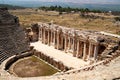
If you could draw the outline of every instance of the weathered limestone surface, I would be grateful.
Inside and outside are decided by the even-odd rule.
[[[7,8],[0,8],[0,63],[6,59],[7,58],[13,55],[20,54],[22,52],[27,51],[29,46],[27,45],[29,45],[26,39],[25,38],[25,33],[21,27],[19,25],[19,21],[17,17],[10,14],[9,13],[7,10]]]

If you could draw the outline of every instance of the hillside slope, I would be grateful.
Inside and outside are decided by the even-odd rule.
[[[0,7],[7,7],[9,9],[25,9],[25,7],[17,6],[10,5],[6,4],[0,4]]]

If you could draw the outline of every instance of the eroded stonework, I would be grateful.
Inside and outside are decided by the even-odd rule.
[[[72,53],[74,57],[77,57],[83,59],[85,61],[89,61],[87,60],[93,61],[102,60],[107,57],[110,57],[111,53],[118,49],[119,43],[119,38],[115,36],[103,34],[101,32],[95,31],[91,31],[77,30],[60,26],[52,24],[40,23],[39,23],[32,25],[32,27],[28,30],[31,30],[27,33],[28,35],[28,40],[31,41],[40,41],[44,44],[46,44],[50,46],[54,46],[55,49],[62,50],[66,52]]]

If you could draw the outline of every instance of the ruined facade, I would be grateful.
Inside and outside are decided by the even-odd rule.
[[[38,25],[40,26],[39,29],[40,30],[39,33],[39,40],[43,41],[42,42],[42,43],[54,46],[56,49],[63,50],[66,52],[70,52],[72,53],[74,57],[82,58],[84,60],[91,59],[89,58],[94,58],[95,61],[97,59],[97,55],[99,50],[98,51],[99,41],[97,39],[99,38],[95,37],[97,36],[93,37],[93,39],[89,37],[89,40],[82,32],[80,33],[79,31],[71,30],[68,29],[63,27],[54,26]]]
[[[34,38],[40,41],[44,44],[51,46],[52,46],[56,49],[64,51],[67,53],[72,53],[74,57],[76,57],[84,60],[85,61],[90,60],[95,61],[99,59],[102,55],[106,54],[105,56],[109,54],[111,50],[110,45],[113,47],[115,47],[119,43],[116,41],[111,39],[115,38],[115,37],[104,35],[99,32],[95,31],[89,31],[77,30],[64,27],[52,24],[39,23],[32,26],[34,27],[31,28],[37,28],[38,32],[36,35],[36,32],[33,32],[34,36],[33,34],[33,41],[34,39]],[[109,48],[110,50],[108,50]]]
[[[31,40],[38,40],[42,42],[42,43],[47,45],[52,46],[56,49],[64,51],[66,53],[72,53],[74,57],[76,57],[84,60],[85,61],[89,60],[91,61],[95,61],[103,59],[103,58],[108,56],[110,53],[115,51],[116,50],[117,50],[119,43],[118,45],[119,40],[120,39],[114,36],[105,35],[100,32],[96,31],[90,31],[80,30],[76,30],[71,28],[67,28],[65,27],[52,24],[40,23],[36,24],[32,25],[32,26],[31,30],[35,29],[33,28],[37,29],[37,32],[30,31],[35,35],[29,35],[32,36]]]
[[[9,13],[7,9],[8,8],[0,8],[0,63],[2,62],[9,57],[14,55],[21,54],[23,52],[27,51],[29,47],[29,45],[26,39],[25,40],[25,36],[26,38],[25,33],[21,27],[20,28],[18,17],[14,16],[10,14]]]

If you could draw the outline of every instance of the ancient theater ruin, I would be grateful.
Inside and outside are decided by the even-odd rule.
[[[19,19],[15,16],[11,15],[8,11],[7,8],[0,8],[0,80],[9,80],[7,79],[14,80],[40,80],[38,79],[45,80],[54,80],[52,79],[59,80],[63,80],[66,78],[69,80],[72,76],[74,77],[78,75],[82,75],[82,73],[86,71],[86,73],[95,69],[96,67],[103,66],[109,63],[115,59],[119,57],[120,53],[120,40],[119,42],[120,36],[118,35],[112,34],[104,32],[95,31],[83,30],[79,30],[65,27],[53,24],[54,23],[43,23],[39,22],[31,25],[32,26],[23,30],[20,26],[19,21]],[[14,70],[10,71],[9,70],[10,67],[15,68],[13,67],[17,66],[16,62],[23,60],[24,63],[28,57],[33,56],[35,57],[39,60],[41,60],[47,64],[58,70],[60,72],[53,74],[55,75],[38,77],[34,76],[33,77],[29,76],[25,78],[18,77],[18,76]],[[79,76],[78,78],[72,80],[79,80]],[[31,64],[35,65],[36,64],[32,63]],[[34,68],[33,70],[31,69],[34,73]],[[29,63],[30,65],[29,61],[26,63]],[[24,74],[28,72],[26,70],[26,72]],[[31,73],[33,72],[29,72],[27,73]],[[27,67],[22,67],[25,68]]]

